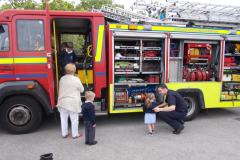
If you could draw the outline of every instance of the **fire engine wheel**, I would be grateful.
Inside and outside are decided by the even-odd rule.
[[[200,110],[199,105],[198,107],[198,102],[196,97],[185,96],[184,99],[187,104],[188,112],[185,118],[186,121],[189,121],[195,118],[199,112]]]
[[[8,99],[3,103],[1,108],[0,109],[0,122],[4,129],[5,129],[11,133],[18,134],[27,133],[32,131],[38,127],[41,123],[42,119],[42,111],[39,104],[33,99],[29,97],[25,96],[16,96]]]

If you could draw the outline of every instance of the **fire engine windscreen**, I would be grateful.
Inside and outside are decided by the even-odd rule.
[[[0,25],[0,51],[8,51],[9,49],[9,41],[8,26],[6,25]]]

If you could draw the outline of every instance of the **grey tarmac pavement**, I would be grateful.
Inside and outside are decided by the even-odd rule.
[[[54,154],[54,160],[95,160],[99,159],[104,160],[188,160],[239,160],[240,154],[240,109],[210,109],[199,114],[197,118],[192,121],[185,123],[185,128],[180,135],[172,135],[172,129],[167,125],[158,119],[156,135],[148,136],[146,131],[146,127],[143,122],[143,114],[126,114],[106,116],[97,117],[97,124],[96,137],[98,144],[94,146],[88,146],[84,144],[84,138],[75,139],[69,138],[65,139],[61,138],[60,131],[60,121],[53,116],[46,118],[41,127],[33,133],[21,135],[12,135],[0,129],[0,160],[39,160],[40,155],[46,153],[50,152]],[[80,132],[84,132],[82,120],[80,120]]]

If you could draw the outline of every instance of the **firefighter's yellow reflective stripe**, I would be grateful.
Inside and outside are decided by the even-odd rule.
[[[0,58],[0,64],[13,64],[13,58]]]
[[[123,29],[127,30],[128,29],[128,25],[116,24],[110,24],[109,27],[111,29]]]
[[[168,83],[167,84],[168,88],[172,90],[187,89],[198,89],[202,92],[205,105],[205,108],[222,108],[235,107],[237,106],[233,104],[237,102],[229,101],[220,101],[221,97],[222,86],[222,82],[170,82]],[[191,96],[191,94],[188,95]]]
[[[104,25],[99,25],[98,31],[97,44],[96,54],[95,58],[95,62],[101,62],[102,54],[103,41],[104,35]]]
[[[218,34],[230,34],[230,31],[228,30],[221,30],[209,29],[193,28],[189,28],[175,27],[159,26],[152,26],[152,30],[155,31],[161,31],[176,32],[181,32],[196,33],[203,33]]]
[[[14,58],[14,63],[19,64],[29,64],[27,63],[31,64],[38,63],[40,64],[43,63],[47,63],[47,58],[45,57],[32,58],[31,56],[31,58],[25,57],[23,58]]]

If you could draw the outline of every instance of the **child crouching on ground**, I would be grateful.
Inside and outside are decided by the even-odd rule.
[[[158,105],[156,101],[155,96],[153,93],[148,93],[146,96],[144,108],[145,115],[144,118],[144,123],[147,124],[148,132],[149,135],[153,135],[153,134],[155,130],[156,117],[156,113],[153,110],[153,108],[157,107],[157,105]]]
[[[93,102],[95,97],[95,93],[91,91],[86,91],[85,93],[85,97],[86,101],[82,104],[82,111],[83,117],[85,128],[85,144],[89,145],[93,145],[97,144],[97,141],[95,139],[95,130],[96,126],[95,119],[95,110]]]

